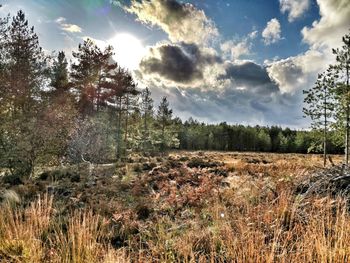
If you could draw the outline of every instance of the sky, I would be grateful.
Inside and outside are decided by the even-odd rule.
[[[184,120],[190,117],[208,123],[226,122],[232,124],[280,126],[301,129],[308,128],[310,121],[303,117],[303,90],[312,87],[318,73],[323,72],[334,59],[331,49],[341,46],[341,37],[350,31],[350,0],[174,0],[0,0],[0,16],[13,15],[20,9],[24,10],[30,25],[34,26],[42,46],[46,52],[64,50],[69,58],[72,53],[85,38],[92,38],[101,49],[111,44],[115,50],[115,59],[120,65],[129,69],[133,74],[140,88],[149,87],[156,102],[163,96],[167,96],[175,114]]]

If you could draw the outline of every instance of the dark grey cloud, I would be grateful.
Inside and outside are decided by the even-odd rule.
[[[230,78],[235,80],[240,83],[248,83],[246,82],[253,84],[264,84],[272,82],[265,68],[253,62],[249,61],[246,62],[238,64],[228,63],[226,65],[226,75],[220,77],[225,78]]]
[[[278,92],[279,88],[275,81],[271,79],[269,75],[266,67],[262,66],[250,61],[246,61],[242,63],[238,63],[226,62],[225,65],[225,74],[219,76],[219,79],[223,80],[228,79],[232,81],[237,87],[241,87],[245,89],[253,90],[258,93],[271,93]]]
[[[164,44],[151,48],[148,56],[143,59],[140,64],[140,74],[156,75],[157,78],[169,80],[179,84],[190,84],[195,81],[202,80],[204,76],[203,72],[206,66],[221,62],[221,58],[217,56],[200,49],[196,44],[187,44],[183,43],[178,45],[174,44]]]

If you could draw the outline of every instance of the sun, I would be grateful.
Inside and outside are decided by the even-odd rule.
[[[120,66],[124,67],[130,70],[134,70],[137,69],[141,60],[146,54],[146,49],[143,45],[141,41],[134,36],[128,33],[119,33],[107,42],[112,45],[115,51],[114,59],[118,62]]]

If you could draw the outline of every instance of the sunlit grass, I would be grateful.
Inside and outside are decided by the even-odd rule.
[[[233,169],[228,178],[235,176],[231,186],[223,188],[219,191],[203,178],[195,192],[185,188],[181,198],[177,195],[155,196],[147,200],[156,204],[168,204],[176,201],[171,199],[197,198],[196,194],[201,193],[203,197],[199,204],[188,202],[181,206],[177,205],[177,214],[170,206],[146,220],[139,219],[134,209],[121,206],[110,216],[99,214],[96,209],[78,209],[59,213],[51,196],[45,195],[25,206],[13,196],[2,202],[0,217],[0,262],[130,262],[348,262],[350,255],[350,216],[346,200],[341,198],[323,197],[316,196],[306,199],[294,192],[295,180],[307,176],[307,171],[313,167],[301,158],[296,158],[296,163],[290,163],[286,159],[270,161],[276,156],[269,156],[267,165],[240,160],[226,169]],[[116,239],[120,239],[120,243],[116,245]],[[293,170],[295,177],[290,176]],[[217,153],[217,158],[222,159]]]

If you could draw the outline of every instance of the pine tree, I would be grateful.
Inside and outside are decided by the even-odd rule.
[[[71,75],[73,80],[72,86],[76,88],[79,94],[79,107],[83,115],[90,115],[101,110],[101,106],[106,106],[106,100],[109,94],[110,84],[113,80],[113,73],[118,67],[116,63],[112,62],[113,50],[109,45],[103,52],[92,40],[88,39],[84,41],[84,43],[79,45],[78,52],[73,52],[73,56],[78,62],[72,65],[72,71]]]
[[[5,17],[7,18],[0,18],[0,117],[3,112],[7,109],[7,105],[6,100],[8,92],[8,88],[6,76],[6,46],[7,32],[9,17]]]
[[[57,59],[54,60],[52,69],[51,74],[51,85],[54,89],[53,94],[55,96],[59,96],[64,94],[68,92],[69,90],[69,82],[68,75],[69,77],[68,67],[68,63],[64,52],[60,51],[58,54]]]
[[[39,127],[39,122],[38,115],[41,111],[41,91],[46,82],[47,75],[46,58],[39,44],[38,36],[34,33],[34,28],[29,26],[24,13],[20,11],[13,18],[11,24],[5,23],[2,19],[1,34],[1,74],[1,89],[5,89],[5,96],[1,98],[1,104],[5,105],[6,109],[1,121],[1,149],[4,166],[9,168],[12,172],[18,175],[27,175],[31,174],[34,165],[42,149],[43,135]]]
[[[99,53],[96,59],[97,69],[99,73],[98,81],[97,86],[97,93],[96,104],[97,112],[104,108],[106,108],[107,104],[106,100],[108,99],[109,95],[109,89],[112,82],[119,66],[116,62],[114,62],[112,57],[114,54],[112,46],[108,46],[103,52]]]
[[[160,150],[161,152],[165,152],[168,147],[172,147],[173,146],[178,147],[179,143],[179,142],[175,133],[169,129],[172,123],[172,109],[170,109],[169,104],[169,103],[166,97],[163,97],[158,107],[156,118],[157,119],[157,123],[160,129]]]
[[[338,95],[340,95],[340,108],[344,116],[345,138],[345,164],[348,165],[349,159],[349,145],[350,123],[350,88],[349,84],[350,72],[350,34],[346,34],[342,39],[344,45],[339,49],[333,49],[333,52],[336,56],[336,60],[337,62],[335,66],[338,72]]]
[[[271,147],[271,139],[269,135],[264,129],[260,129],[260,130],[257,136],[258,138],[258,147],[260,151],[266,152],[270,151]]]
[[[304,91],[305,96],[304,102],[307,106],[303,110],[304,114],[310,117],[312,122],[311,127],[316,130],[323,130],[323,155],[324,166],[326,166],[327,154],[327,137],[330,121],[330,119],[334,116],[335,100],[335,78],[336,76],[333,67],[329,67],[325,73],[319,74],[316,82],[314,87],[309,90]]]
[[[151,144],[150,133],[149,127],[153,116],[153,100],[151,96],[151,92],[148,87],[142,91],[141,96],[141,110],[143,122],[142,141],[142,147],[144,151],[146,151],[150,148]]]
[[[119,161],[122,158],[123,148],[126,150],[126,142],[128,139],[129,114],[133,109],[132,103],[133,99],[138,93],[136,89],[136,85],[132,77],[129,72],[120,67],[119,67],[115,70],[114,70],[110,77],[111,81],[106,86],[106,102],[109,106],[116,117],[115,119],[116,125],[116,157]],[[122,138],[122,128],[124,122],[124,141]]]
[[[11,109],[14,113],[28,113],[33,111],[40,95],[41,89],[44,84],[44,80],[46,77],[46,59],[39,44],[38,37],[34,31],[34,27],[29,27],[24,12],[20,10],[13,19],[11,24],[8,29],[8,33],[5,42],[5,47],[6,51],[5,58],[8,75],[8,81],[9,91],[8,98],[10,99]]]
[[[131,78],[126,82],[128,83],[125,87],[124,106],[124,116],[125,120],[124,133],[125,155],[126,155],[129,148],[129,127],[130,123],[129,122],[130,116],[135,110],[138,107],[137,102],[137,94],[138,96],[139,92],[137,89],[136,85],[131,76],[132,75],[127,75]]]

